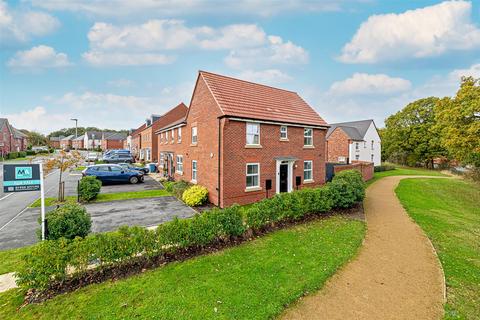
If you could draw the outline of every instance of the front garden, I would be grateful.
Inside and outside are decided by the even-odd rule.
[[[333,272],[353,255],[360,244],[364,233],[364,223],[337,217],[319,221],[314,220],[335,209],[349,208],[363,199],[365,186],[358,173],[345,171],[340,174],[328,185],[318,189],[307,189],[266,199],[245,209],[237,206],[221,210],[213,209],[191,219],[177,220],[161,225],[154,231],[138,227],[125,227],[116,232],[90,235],[72,240],[62,239],[46,241],[32,247],[17,270],[22,289],[11,291],[1,295],[1,299],[7,299],[3,305],[18,306],[19,298],[28,288],[33,289],[26,301],[37,301],[54,296],[58,293],[81,287],[86,284],[112,278],[116,279],[179,259],[183,259],[240,243],[268,233],[269,235],[211,256],[205,256],[184,262],[171,264],[146,274],[165,272],[165,276],[176,266],[183,270],[183,265],[219,259],[214,273],[222,271],[222,278],[209,280],[220,301],[213,311],[224,317],[257,318],[270,317],[280,312],[284,306],[308,291],[319,287]],[[147,280],[159,284],[158,292],[167,291],[161,302],[155,296],[155,306],[164,305],[164,310],[158,312],[173,318],[182,317],[182,312],[199,315],[208,313],[204,297],[193,300],[178,299],[178,280],[184,275],[171,273],[173,289],[168,287],[169,277],[163,278],[167,282]],[[98,290],[97,286],[90,286],[76,292],[22,308],[18,314],[27,317],[40,314],[34,312],[68,297],[73,298],[86,290]],[[187,272],[189,277],[182,295],[187,298],[202,287],[198,285],[189,286],[188,282],[194,282],[198,274]],[[246,287],[234,295],[224,285],[234,283]],[[259,313],[260,307],[251,307],[264,304],[270,295],[272,301],[266,303],[271,306]],[[142,305],[151,312],[149,298],[143,297]],[[120,282],[126,284],[136,280],[144,281],[140,275]],[[259,281],[267,282],[256,292],[251,291]],[[199,281],[204,277],[212,274],[202,270],[198,275]],[[275,230],[300,223],[297,227],[271,233]],[[186,303],[198,306],[182,310],[179,306]],[[149,316],[135,307],[132,312],[140,312],[139,316]],[[256,296],[250,303],[244,301],[246,296]],[[75,313],[79,308],[71,309],[55,308]],[[165,303],[172,299],[176,300],[178,305]],[[305,219],[314,221],[309,224],[301,224]],[[111,287],[108,281],[99,287]],[[89,297],[96,299],[97,294],[88,293]],[[278,237],[278,242],[267,240]],[[127,297],[131,290],[125,290]]]

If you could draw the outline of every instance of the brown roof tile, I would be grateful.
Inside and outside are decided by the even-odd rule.
[[[233,78],[204,71],[199,71],[200,75],[205,81],[211,91],[224,115],[244,118],[292,123],[312,125],[327,126],[327,124],[312,107],[311,107],[295,92],[285,90]]]
[[[188,111],[188,108],[183,102],[181,103],[164,114],[156,121],[152,124],[152,128],[153,132],[155,132],[162,129],[170,126],[173,124],[181,123],[185,118],[186,115]]]

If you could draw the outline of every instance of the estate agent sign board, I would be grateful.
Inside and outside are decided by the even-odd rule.
[[[5,164],[3,167],[3,185],[5,193],[10,192],[39,191],[40,189],[40,168],[39,164]]]

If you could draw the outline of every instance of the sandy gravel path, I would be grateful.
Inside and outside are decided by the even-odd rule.
[[[418,226],[408,216],[393,191],[404,176],[395,176],[381,179],[368,188],[364,205],[368,229],[364,244],[357,257],[329,280],[324,289],[313,295],[303,298],[298,304],[287,310],[282,319],[372,319],[440,319],[443,315],[443,306],[445,294],[444,278],[440,263],[429,240]]]

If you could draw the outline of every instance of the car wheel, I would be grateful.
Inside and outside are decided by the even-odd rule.
[[[144,177],[142,177],[144,176],[140,177],[140,182],[144,182]]]
[[[136,177],[134,176],[130,178],[129,181],[131,184],[135,184],[138,183],[139,179]]]

